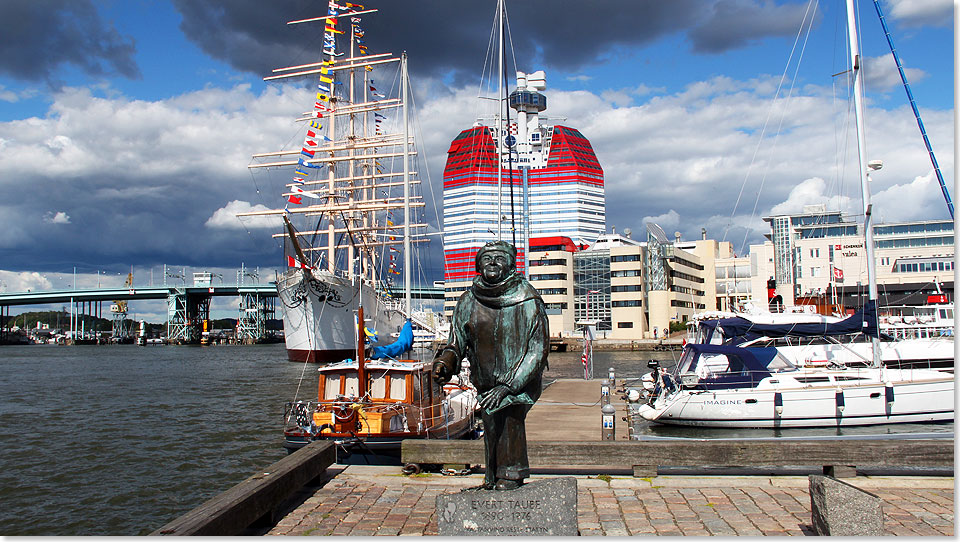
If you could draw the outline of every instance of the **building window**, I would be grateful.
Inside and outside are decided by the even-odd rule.
[[[567,280],[567,274],[563,273],[555,273],[553,274],[530,274],[530,281],[560,280]]]
[[[622,285],[620,286],[611,286],[611,292],[637,292],[642,291],[642,285]]]
[[[549,259],[543,258],[541,259],[534,259],[529,261],[529,265],[532,267],[540,266],[555,265],[565,265],[566,261],[563,259]]]
[[[542,295],[567,295],[567,288],[538,288],[537,291]]]
[[[617,322],[617,327],[621,329],[626,329],[633,328],[633,322]]]

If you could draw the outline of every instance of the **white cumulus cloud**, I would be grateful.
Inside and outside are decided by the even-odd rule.
[[[52,289],[52,283],[44,276],[37,272],[15,272],[0,270],[0,291],[7,292],[19,292],[48,290]]]
[[[59,211],[55,213],[47,213],[44,217],[44,221],[48,223],[55,224],[70,224],[70,217],[65,212]]]
[[[275,215],[248,217],[236,217],[238,213],[262,211],[268,210],[267,206],[260,204],[253,205],[245,201],[233,200],[214,212],[212,216],[206,221],[205,226],[209,228],[238,229],[250,229],[269,228],[276,229],[282,226],[282,221],[280,217]]]

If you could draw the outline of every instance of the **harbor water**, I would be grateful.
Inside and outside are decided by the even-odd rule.
[[[308,399],[316,393],[315,366],[287,362],[283,345],[194,347],[184,346],[73,346],[0,346],[3,377],[0,381],[0,530],[1,535],[141,535],[149,533],[284,456],[281,428],[284,403],[295,398]],[[668,366],[678,353],[664,352],[596,352],[594,359],[594,377],[604,379],[612,366],[618,378],[637,378],[647,371],[647,359],[657,359]],[[545,380],[584,377],[579,352],[551,353]],[[662,428],[641,428],[651,436],[704,436]],[[953,432],[950,426],[920,426],[911,430]]]

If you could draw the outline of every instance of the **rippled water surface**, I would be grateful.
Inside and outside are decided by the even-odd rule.
[[[281,345],[236,347],[70,346],[0,346],[0,453],[0,535],[144,535],[284,456],[279,431],[284,401],[293,396],[301,366],[287,362]]]

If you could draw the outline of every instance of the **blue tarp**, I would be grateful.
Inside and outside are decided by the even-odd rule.
[[[396,358],[408,351],[412,348],[413,340],[413,330],[411,321],[408,319],[403,326],[396,341],[390,344],[373,347],[372,350],[371,359]]]
[[[879,333],[876,304],[876,300],[869,300],[860,311],[838,322],[832,323],[759,324],[741,317],[737,317],[702,321],[700,325],[710,328],[718,327],[722,330],[725,340],[725,344],[738,344],[764,336],[773,338],[782,337],[807,337],[843,335],[857,333],[863,333],[868,336],[877,337]]]

